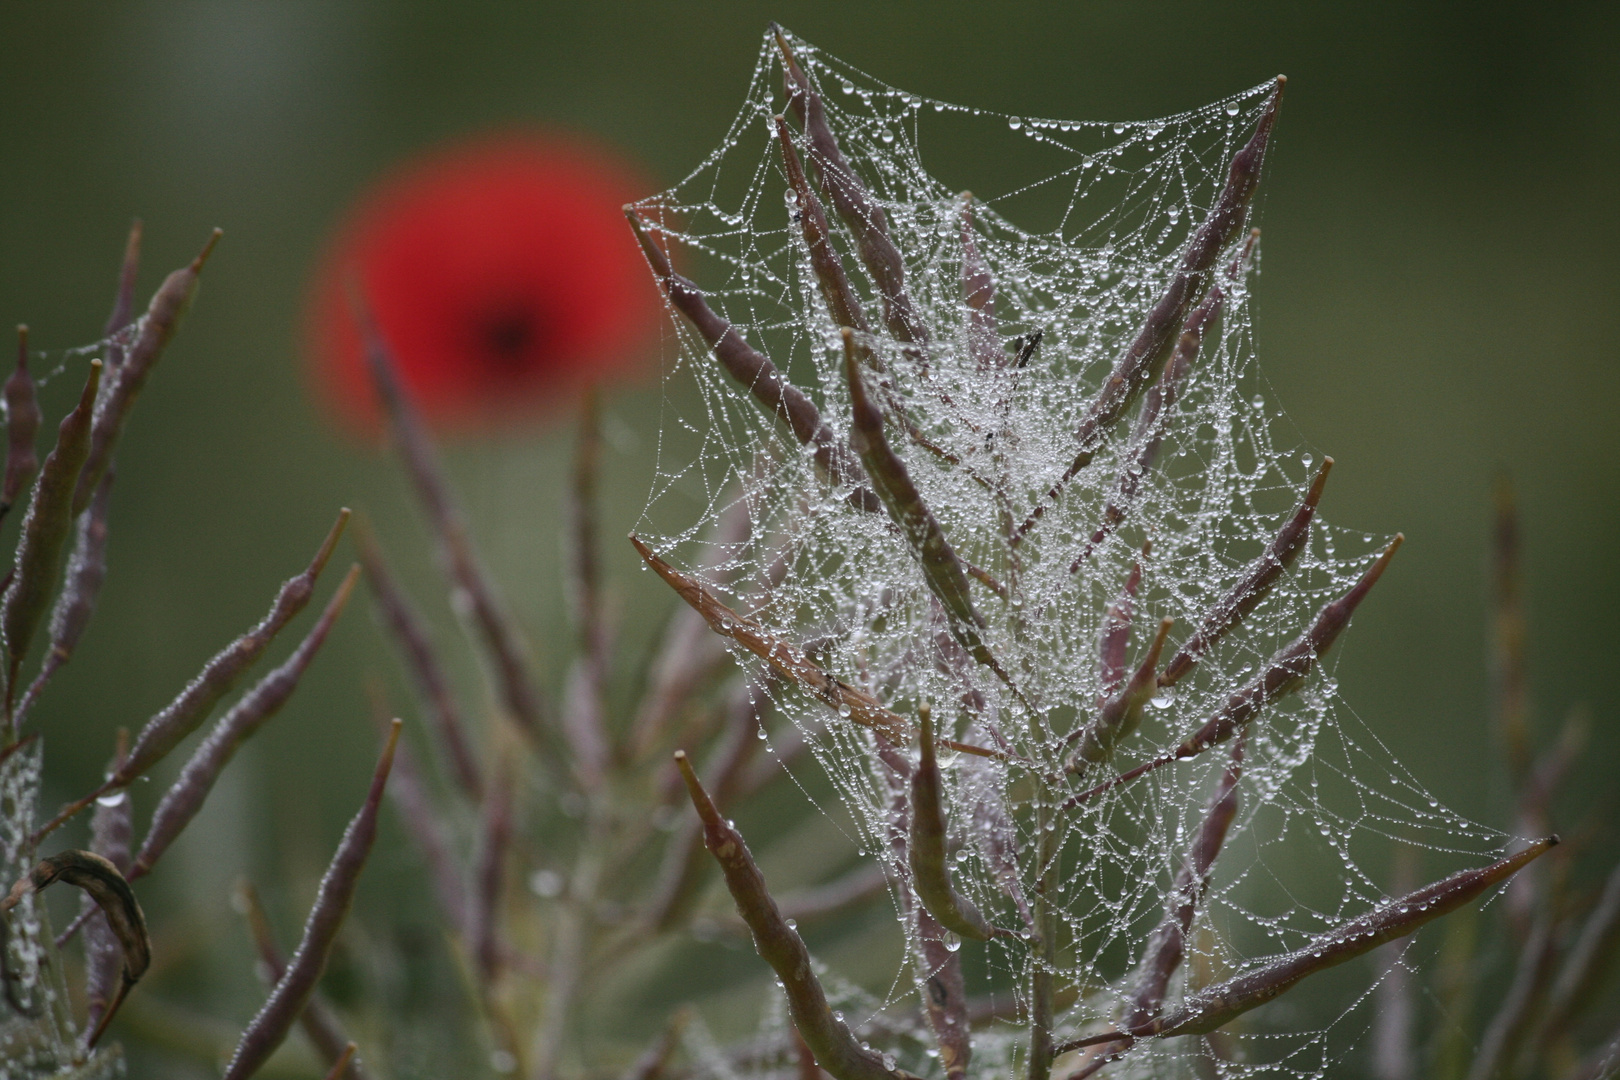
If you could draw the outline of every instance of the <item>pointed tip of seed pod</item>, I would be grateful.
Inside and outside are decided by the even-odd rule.
[[[647,229],[647,222],[640,215],[634,204],[626,204],[622,209],[644,253],[655,273],[661,278],[668,278],[674,272],[668,256],[653,239]]]
[[[700,817],[706,820],[713,819],[718,820],[718,811],[695,771],[689,757],[683,749],[677,749],[672,756],[685,784],[692,802]]]
[[[632,532],[627,535],[630,542],[645,562],[652,564],[657,557],[650,547],[636,533]]]
[[[1557,834],[1551,834],[1542,841],[1547,848],[1557,847],[1561,842],[1561,837]]]
[[[1334,459],[1330,456],[1325,456],[1308,492],[1304,500],[1305,504],[1314,509],[1318,504],[1324,490],[1328,475],[1334,464]]]
[[[319,576],[333,553],[352,514],[350,508],[344,507],[339,510],[337,518],[322,543],[310,565],[311,576]]]
[[[212,231],[204,247],[191,263],[190,268],[193,273],[200,272],[223,235],[223,230],[216,227]]]

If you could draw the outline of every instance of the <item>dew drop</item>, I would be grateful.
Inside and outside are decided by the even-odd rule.
[[[1015,116],[1008,118],[1008,127],[1015,130],[1021,129],[1023,122],[1021,118]]]
[[[1226,115],[1234,117],[1238,115],[1239,107],[1235,104],[1227,106],[1225,110]]]
[[[959,950],[961,946],[961,939],[955,932],[949,931],[945,931],[941,941],[947,951],[953,953]]]
[[[117,807],[123,804],[127,798],[127,794],[124,790],[119,790],[99,797],[95,800],[98,806],[109,808]]]
[[[841,84],[842,92],[846,94],[853,94],[855,90],[854,84],[848,80],[844,80]]]
[[[1173,705],[1175,698],[1174,690],[1170,686],[1161,689],[1150,699],[1150,703],[1155,709],[1162,710],[1168,709]]]

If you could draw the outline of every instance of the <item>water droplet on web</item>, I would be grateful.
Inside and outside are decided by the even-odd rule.
[[[759,740],[765,740],[769,737],[764,726],[761,726],[757,729],[756,736]]]
[[[1309,453],[1304,453],[1301,458],[1302,463],[1305,468],[1308,469],[1313,465],[1314,461],[1313,455]]]
[[[1225,110],[1226,115],[1233,117],[1237,116],[1239,111],[1239,106],[1235,104],[1227,106]]]
[[[95,800],[98,806],[109,808],[114,808],[123,804],[127,798],[127,793],[122,790],[118,790],[99,797]]]
[[[969,854],[966,849],[958,851],[955,855],[955,860],[959,865],[964,864],[969,860]]]
[[[881,141],[886,144],[892,144],[895,140],[895,135],[891,130],[883,129],[880,134]]]
[[[885,1052],[881,1055],[881,1061],[883,1066],[886,1070],[893,1071],[896,1067],[897,1062],[893,1054]]]
[[[948,952],[955,952],[959,950],[961,946],[961,938],[955,932],[949,931],[945,931],[941,939],[942,944]]]
[[[1117,123],[1112,126],[1112,131],[1116,134],[1122,134],[1125,130],[1125,125],[1121,123]]]
[[[1023,126],[1023,121],[1018,117],[1014,116],[1008,118],[1008,125],[1010,129],[1017,130]]]
[[[853,94],[855,90],[854,83],[848,80],[844,80],[841,84],[842,92],[846,94]]]
[[[1265,401],[1264,396],[1257,394],[1250,400],[1254,408],[1259,409],[1263,408]]]
[[[1159,710],[1169,709],[1173,704],[1175,699],[1174,689],[1170,687],[1165,687],[1158,690],[1150,700],[1152,707]]]

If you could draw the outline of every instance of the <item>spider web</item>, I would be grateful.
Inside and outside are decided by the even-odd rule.
[[[1153,698],[1139,729],[1101,772],[1040,793],[1031,776],[1059,774],[1105,688],[1098,657],[1105,613],[1140,564],[1126,672],[1139,662],[1161,617],[1174,618],[1170,651],[1229,590],[1295,507],[1315,470],[1312,455],[1277,441],[1276,414],[1259,395],[1247,268],[1228,281],[1226,305],[1177,401],[1158,461],[1125,506],[1124,522],[1079,562],[1132,455],[1129,414],[1011,556],[1004,527],[1032,510],[1075,455],[1075,429],[1113,363],[1173,276],[1178,258],[1220,192],[1229,162],[1257,124],[1273,82],[1170,118],[1116,123],[1057,121],[965,108],[894,89],[799,41],[793,44],[849,161],[887,217],[914,304],[931,335],[925,351],[877,339],[889,393],[923,438],[908,439],[890,422],[889,440],[959,555],[1009,586],[1008,599],[972,583],[988,642],[1023,699],[957,648],[908,544],[886,515],[858,510],[787,431],[724,371],[677,314],[678,358],[667,379],[657,473],[639,528],[659,552],[779,638],[802,646],[830,673],[911,719],[929,702],[942,736],[1005,751],[1011,761],[943,754],[956,886],[1000,927],[1019,927],[1018,902],[1034,895],[1039,803],[1060,835],[1055,908],[1063,925],[1057,1039],[1108,1029],[1130,996],[1135,970],[1229,755],[1224,745],[1078,806],[1053,810],[1090,782],[1174,748],[1357,579],[1378,549],[1376,538],[1315,519],[1307,546],[1258,607],[1179,684]],[[1188,956],[1166,1000],[1296,948],[1386,899],[1392,849],[1419,846],[1432,877],[1497,856],[1508,838],[1440,807],[1338,701],[1331,655],[1298,693],[1269,703],[1248,727],[1238,813],[1188,939]],[[842,341],[817,289],[771,118],[787,111],[780,58],[767,35],[743,106],[719,147],[686,179],[637,208],[716,311],[813,398],[841,441],[851,426]],[[1221,1044],[1194,1037],[1146,1042],[1103,1075],[1317,1076],[1358,1054],[1373,967],[1367,961],[1352,990],[1307,1007],[1250,1012]],[[894,862],[888,836],[894,785],[877,737],[808,696],[765,678],[752,655],[738,658],[801,731],[853,817],[865,857]],[[971,237],[995,284],[995,351],[1012,357],[1041,334],[1026,366],[982,364],[982,331],[964,297],[964,188],[972,184]],[[973,1076],[1018,1075],[1026,1025],[1009,1020],[975,1032]],[[1018,1001],[1032,959],[1023,941],[998,938],[984,946],[991,977],[969,991]],[[849,234],[834,221],[834,242],[872,322],[882,305]],[[717,521],[741,503],[752,524],[742,543],[715,541]],[[921,1027],[900,1066],[936,1075]],[[867,1013],[896,1012],[912,981],[899,976]],[[1015,886],[1007,881],[1008,851],[1018,852]]]

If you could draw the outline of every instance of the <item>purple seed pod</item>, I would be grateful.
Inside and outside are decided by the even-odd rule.
[[[1230,738],[1256,716],[1264,705],[1297,689],[1347,625],[1352,614],[1382,574],[1405,538],[1399,533],[1347,594],[1323,607],[1311,627],[1278,652],[1246,687],[1232,694],[1218,711],[1177,747],[1067,800],[1064,807],[1081,804],[1172,762],[1190,758]]]
[[[534,740],[549,740],[553,722],[533,683],[528,660],[517,629],[501,605],[494,586],[483,567],[447,485],[436,449],[414,408],[399,386],[392,354],[357,292],[353,299],[355,317],[365,342],[369,371],[409,477],[438,541],[440,562],[456,596],[465,603],[491,663],[500,695],[513,720]]]
[[[825,106],[794,55],[785,32],[773,25],[772,29],[781,55],[790,109],[799,120],[810,143],[810,160],[818,175],[822,189],[855,239],[858,255],[883,300],[885,325],[898,341],[927,348],[929,333],[905,289],[904,261],[889,232],[886,216],[847,162],[826,118]]]
[[[1172,686],[1191,670],[1207,651],[1259,604],[1275,582],[1301,551],[1334,460],[1327,456],[1302,501],[1262,554],[1249,565],[1240,579],[1224,597],[1205,614],[1196,631],[1171,659],[1160,679],[1161,687]]]
[[[42,464],[23,523],[10,584],[0,602],[0,630],[3,634],[8,660],[7,701],[15,700],[17,676],[58,582],[73,518],[72,495],[90,448],[92,412],[103,369],[101,360],[94,360],[78,404],[59,424],[57,443]]]
[[[1180,1007],[1139,1026],[1081,1039],[1067,1045],[1066,1050],[1120,1040],[1207,1033],[1286,992],[1307,976],[1348,961],[1387,942],[1407,936],[1425,924],[1467,904],[1558,844],[1557,837],[1548,837],[1513,855],[1483,868],[1461,872],[1392,901],[1374,911],[1315,938],[1311,943],[1262,967],[1201,990],[1184,1001]]]
[[[344,508],[306,569],[283,584],[264,619],[214,656],[176,698],[147,722],[137,737],[129,759],[110,781],[110,786],[124,786],[135,780],[197,728],[249,667],[260,658],[279,632],[308,604],[319,576],[331,555],[351,513]]]
[[[16,369],[5,383],[3,392],[8,429],[7,436],[7,456],[4,477],[0,484],[0,516],[13,505],[38,466],[36,443],[42,420],[34,382],[27,366],[28,327],[19,324],[18,331],[19,344]]]
[[[263,1007],[246,1028],[227,1067],[224,1080],[244,1080],[254,1074],[280,1044],[304,1010],[324,970],[376,834],[378,817],[402,722],[394,719],[364,803],[346,830],[320,884],[299,945]]]
[[[100,916],[87,896],[85,907],[90,914],[85,926],[85,989],[88,1028],[95,1029],[120,994],[123,947],[104,915]],[[127,793],[120,792],[114,797],[98,802],[92,817],[90,850],[106,859],[128,880],[130,876],[133,804]],[[111,765],[116,768],[127,749],[127,731],[119,730],[119,752]]]
[[[143,226],[142,221],[138,218],[133,221],[127,238],[114,304],[103,332],[107,347],[105,356],[109,369],[117,370],[125,359],[127,342],[124,332],[130,325],[133,317],[136,280],[139,268]]]
[[[369,1075],[360,1059],[351,1054],[355,1044],[350,1041],[322,995],[317,991],[311,997],[299,1019],[306,1036],[323,1060],[334,1064],[330,1077],[342,1077],[346,1080],[369,1080]],[[235,899],[236,905],[246,918],[260,959],[261,974],[272,987],[283,978],[286,968],[286,960],[277,944],[256,892],[248,882],[244,880],[238,883]]]
[[[1015,533],[1022,539],[1075,476],[1092,461],[1104,434],[1147,387],[1150,376],[1170,357],[1190,306],[1204,293],[1209,276],[1223,252],[1232,244],[1242,227],[1260,179],[1265,154],[1287,79],[1278,75],[1275,91],[1247,144],[1232,158],[1225,187],[1185,250],[1176,273],[1086,411],[1076,431],[1077,456]]]
[[[215,228],[202,250],[189,265],[171,273],[155,292],[121,363],[111,374],[107,388],[96,404],[94,427],[89,455],[73,499],[73,514],[78,514],[88,505],[101,478],[110,465],[115,447],[138,395],[176,330],[196,291],[202,268],[223,233]]]
[[[961,285],[963,302],[969,310],[968,337],[969,350],[981,372],[1008,367],[1009,358],[1001,343],[995,305],[995,281],[979,250],[974,230],[971,193],[963,193],[960,217],[960,235],[962,251]]]
[[[947,824],[942,803],[942,779],[937,762],[931,710],[925,705],[919,711],[921,732],[919,737],[920,759],[910,778],[909,865],[916,894],[929,915],[946,929],[973,940],[984,941],[995,935],[996,930],[971,902],[954,888],[947,862]]]
[[[684,315],[727,371],[769,413],[787,426],[802,445],[813,448],[816,464],[835,486],[853,488],[850,504],[872,512],[880,512],[883,506],[865,484],[865,476],[856,457],[825,421],[811,398],[788,380],[770,359],[747,344],[740,332],[711,309],[701,292],[691,281],[675,272],[665,252],[655,243],[634,207],[627,206],[624,211],[649,263],[672,305]]]
[[[696,775],[684,752],[676,751],[675,759],[703,824],[706,846],[719,863],[740,915],[748,925],[758,953],[775,970],[784,987],[794,1025],[815,1056],[816,1061],[837,1080],[905,1080],[910,1074],[887,1066],[878,1054],[861,1046],[843,1020],[832,1013],[805,946],[796,929],[783,919],[741,834],[725,820]]]
[[[131,871],[132,879],[144,876],[201,809],[218,778],[241,745],[286,704],[313,661],[348,600],[360,570],[358,564],[350,570],[305,638],[284,663],[267,674],[219,719],[206,738],[197,747],[159,803]]]

